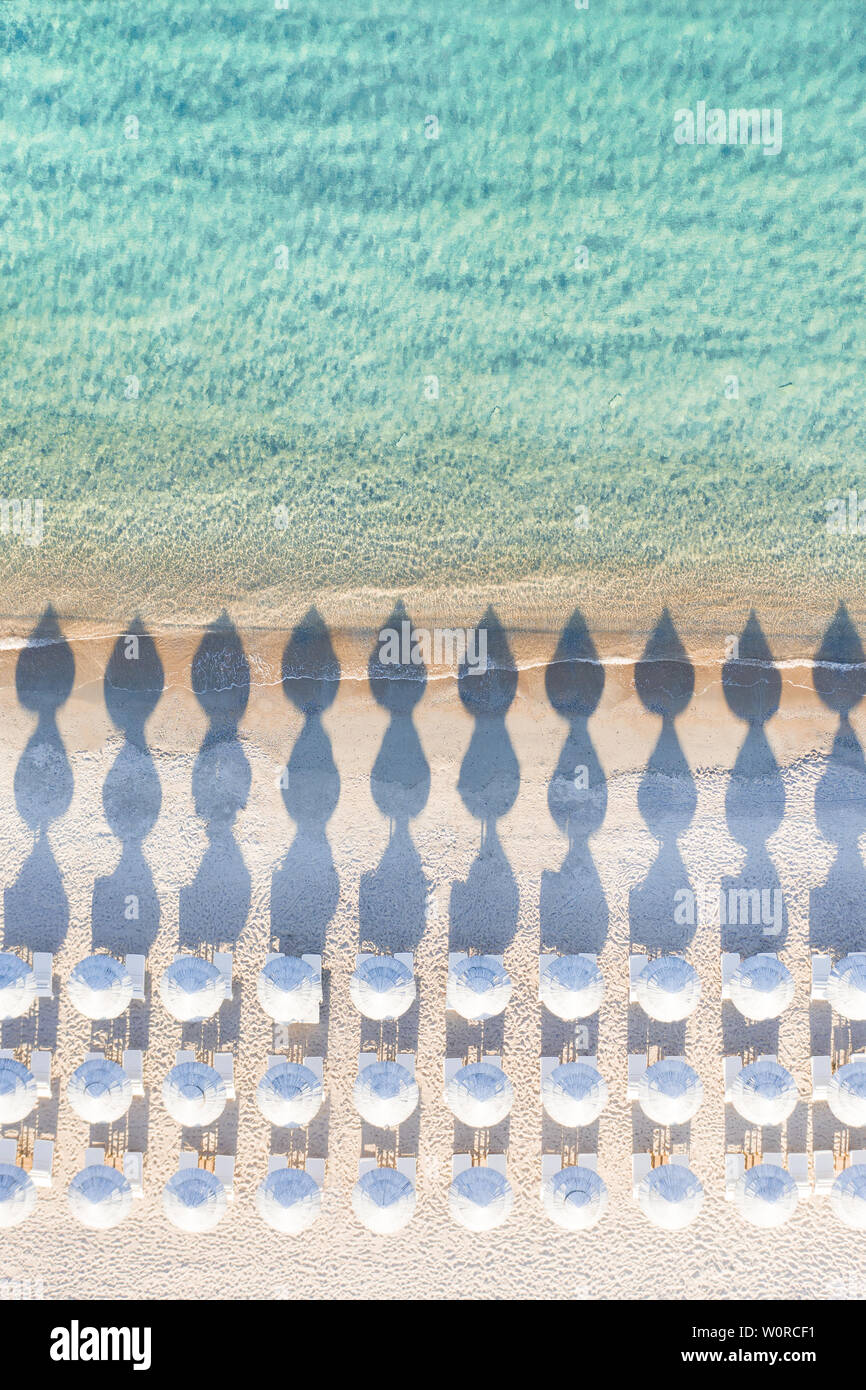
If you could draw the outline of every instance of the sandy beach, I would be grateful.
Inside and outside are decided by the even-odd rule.
[[[833,1222],[827,1202],[808,1200],[780,1231],[747,1227],[724,1197],[724,1153],[754,1150],[760,1139],[723,1101],[722,1055],[776,1051],[799,1083],[802,1100],[782,1131],[764,1130],[764,1151],[849,1150],[865,1143],[809,1099],[809,1053],[863,1046],[862,1025],[840,1025],[825,1004],[809,1004],[810,950],[863,947],[859,854],[866,713],[836,672],[852,708],[841,745],[838,704],[805,661],[771,674],[769,717],[750,715],[770,754],[751,783],[752,813],[744,820],[727,794],[750,725],[722,662],[645,663],[637,682],[629,660],[587,668],[583,638],[551,640],[509,634],[514,697],[476,718],[451,673],[431,671],[409,715],[375,699],[364,673],[371,648],[354,634],[325,633],[341,678],[307,687],[301,711],[280,674],[291,632],[239,632],[223,624],[214,640],[224,652],[216,699],[202,694],[200,633],[165,633],[140,640],[162,692],[138,737],[127,716],[110,717],[103,682],[117,634],[64,623],[67,648],[41,647],[45,680],[21,680],[21,653],[8,641],[0,659],[3,718],[0,802],[5,944],[54,950],[56,1001],[41,1001],[37,1017],[2,1024],[2,1045],[54,1048],[54,1093],[22,1128],[25,1151],[36,1136],[56,1139],[54,1182],[26,1226],[4,1233],[0,1280],[42,1280],[46,1297],[125,1298],[508,1298],[863,1297],[858,1236]],[[252,1201],[271,1152],[289,1145],[257,1112],[253,1095],[275,1036],[255,997],[255,979],[269,949],[322,951],[325,1007],[306,1047],[325,1058],[326,1107],[309,1129],[307,1153],[327,1158],[324,1211],[307,1234],[283,1238],[263,1226]],[[354,1218],[349,1197],[361,1155],[387,1155],[351,1104],[358,1052],[378,1042],[378,1027],[359,1018],[348,995],[356,950],[414,950],[419,1001],[382,1041],[416,1053],[422,1106],[400,1130],[400,1153],[418,1158],[418,1208],[408,1228],[393,1237],[372,1236]],[[163,1111],[159,1086],[180,1045],[233,1050],[238,1098],[200,1142],[203,1151],[237,1153],[234,1202],[213,1234],[188,1237],[165,1222],[160,1189],[176,1167],[182,1131]],[[452,1154],[468,1142],[442,1100],[442,1060],[478,1046],[501,1053],[516,1093],[512,1116],[489,1135],[490,1152],[507,1152],[515,1211],[499,1230],[476,1236],[455,1226],[446,1208]],[[94,947],[147,951],[149,980],[156,981],[179,945],[235,950],[234,998],[204,1025],[173,1022],[155,995],[112,1024],[90,1024],[71,1008],[63,988],[71,966]],[[539,1058],[565,1054],[576,1041],[597,1058],[611,1090],[608,1108],[579,1144],[596,1154],[611,1200],[600,1226],[571,1235],[550,1224],[538,1201],[541,1152],[560,1152],[563,1135],[540,1110]],[[756,927],[723,942],[718,925],[675,926],[669,914],[671,888],[735,880],[764,855],[784,894],[785,929],[769,944]],[[145,1197],[119,1229],[87,1232],[68,1213],[65,1190],[90,1141],[145,1150]],[[117,1127],[89,1130],[64,1101],[65,1081],[91,1047],[145,1047],[147,1094]],[[682,1053],[701,1075],[706,1099],[692,1124],[664,1133],[625,1100],[626,1055],[647,1047]],[[631,1151],[686,1152],[707,1193],[700,1219],[680,1234],[652,1227],[631,1199]],[[749,1025],[719,996],[721,946],[779,950],[796,981],[795,1001],[778,1022]],[[628,950],[682,949],[701,973],[700,1006],[685,1024],[654,1024],[628,1000]],[[537,999],[539,949],[597,951],[608,993],[584,1036],[544,1012]],[[505,1016],[479,1028],[445,1013],[447,952],[469,945],[503,953],[515,987]],[[568,760],[590,766],[591,809],[569,838],[556,807]],[[22,756],[39,722],[41,743],[69,765],[40,782],[38,761]],[[592,713],[564,718],[550,702],[584,689]],[[226,752],[218,767],[199,758],[209,728],[221,728]],[[127,923],[117,908],[126,890],[143,893],[140,921]],[[671,698],[674,715],[652,712]],[[62,690],[49,710],[45,690]]]

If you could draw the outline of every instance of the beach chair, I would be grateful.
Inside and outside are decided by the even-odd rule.
[[[8,1139],[0,1139],[0,1164],[17,1166],[17,1139],[10,1138]]]
[[[268,1174],[280,1169],[287,1167],[287,1155],[283,1154],[271,1154],[268,1158],[268,1166],[267,1170]]]
[[[731,952],[722,952],[721,957],[721,1001],[730,1001],[730,981],[733,975],[740,966],[741,958],[739,953]]]
[[[235,1155],[216,1154],[214,1161],[214,1173],[223,1185],[228,1202],[234,1200],[234,1179]]]
[[[787,1168],[796,1183],[800,1200],[809,1199],[812,1194],[812,1185],[809,1175],[808,1155],[804,1152],[789,1152],[787,1159]]]
[[[634,1102],[638,1099],[640,1083],[648,1067],[648,1060],[645,1054],[629,1054],[627,1061],[627,1086],[626,1097],[628,1102]]]
[[[638,979],[648,964],[648,955],[644,952],[636,952],[629,955],[629,1000],[631,1004],[638,1001],[636,987]]]
[[[104,1050],[96,1050],[94,1051],[89,1051],[85,1053],[85,1062],[100,1061],[105,1061],[105,1055]]]
[[[187,1149],[180,1150],[178,1165],[178,1170],[183,1170],[189,1168],[194,1168],[199,1166],[199,1156],[196,1151]]]
[[[52,1176],[54,1145],[54,1140],[34,1140],[33,1153],[30,1175],[35,1186],[47,1188],[52,1185]]]
[[[814,953],[811,959],[811,1000],[816,1001],[826,1001],[828,997],[828,987],[832,966],[830,954]]]
[[[745,1171],[745,1156],[741,1153],[727,1153],[725,1157],[725,1197],[726,1201],[733,1201],[738,1183]]]
[[[452,1154],[452,1180],[457,1177],[460,1172],[472,1167],[471,1155],[467,1153]],[[505,1154],[488,1154],[484,1165],[498,1172],[507,1177],[507,1158]]]
[[[832,1188],[836,1176],[835,1159],[832,1151],[824,1150],[815,1150],[813,1154],[814,1196],[828,1196]]]
[[[125,1151],[123,1158],[123,1173],[130,1185],[134,1198],[143,1198],[144,1193],[143,1186],[143,1153],[136,1151]]]
[[[224,1084],[228,1100],[234,1100],[236,1096],[234,1077],[234,1058],[232,1052],[228,1051],[214,1052],[213,1063],[214,1067]]]
[[[30,1060],[30,1070],[36,1082],[37,1094],[40,1098],[49,1098],[52,1092],[51,1081],[51,1052],[47,1050],[32,1050]]]
[[[53,998],[53,957],[52,953],[34,952],[32,959],[32,967],[36,980],[36,998]]]
[[[123,1050],[122,1059],[122,1068],[130,1079],[133,1097],[143,1097],[145,1093],[143,1074],[143,1051],[138,1049]]]
[[[0,1049],[0,1059],[5,1060],[14,1060],[14,1049]]]
[[[175,1052],[175,1066],[184,1065],[194,1063],[196,1059],[194,1049],[180,1049]]]
[[[228,1000],[232,998],[232,951],[214,951],[213,963],[217,968],[223,980],[225,999]]]
[[[133,987],[132,998],[133,1002],[144,1002],[146,997],[145,984],[146,956],[138,954],[126,955],[126,967],[131,978]]]
[[[641,1183],[652,1168],[652,1157],[650,1153],[634,1153],[632,1159],[632,1195],[636,1201]]]
[[[104,1147],[100,1146],[89,1147],[85,1150],[84,1167],[99,1166],[104,1166],[106,1154]]]
[[[305,1163],[305,1169],[314,1179],[320,1187],[324,1187],[326,1160],[321,1157],[307,1157]],[[414,1184],[414,1170],[415,1160],[405,1160],[405,1163],[412,1163],[412,1171],[411,1175]]]
[[[723,1060],[724,1099],[726,1103],[730,1102],[733,1084],[743,1067],[742,1059],[738,1056],[726,1056]]]
[[[829,1090],[832,1077],[832,1065],[830,1056],[812,1056],[811,1060],[812,1102],[827,1101],[829,1094]]]
[[[866,1164],[866,1150],[850,1150],[847,1157],[847,1162],[846,1166],[861,1165]]]

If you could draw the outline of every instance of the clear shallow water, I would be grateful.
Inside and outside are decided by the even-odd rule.
[[[45,499],[44,540],[36,547],[10,535],[0,547],[6,612],[36,611],[48,599],[77,616],[110,612],[119,600],[171,617],[217,595],[269,620],[282,600],[299,593],[499,584],[597,573],[615,581],[603,622],[618,628],[616,576],[628,575],[630,622],[643,597],[653,618],[668,582],[693,595],[696,627],[731,593],[772,592],[796,614],[813,590],[855,603],[864,575],[861,536],[828,534],[826,501],[858,485],[863,454],[863,50],[856,4],[637,3],[459,4],[294,3],[285,13],[264,0],[210,6],[157,0],[146,10],[74,1],[58,8],[10,0],[0,17],[3,84],[0,202],[6,270],[0,282],[3,496]],[[698,104],[782,109],[783,150],[676,145],[673,113]]]

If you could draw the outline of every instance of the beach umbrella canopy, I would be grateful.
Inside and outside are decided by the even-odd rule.
[[[159,986],[160,996],[165,1007],[171,1016],[181,1022],[199,1022],[214,1015],[226,998],[223,979],[215,965],[204,958],[192,955],[184,955],[171,963],[161,977]]]
[[[118,1017],[130,1004],[133,991],[132,979],[125,965],[109,954],[94,954],[76,964],[70,974],[67,987],[70,1000],[77,1011],[86,1017],[95,1020],[112,1019]]]
[[[10,1019],[20,1017],[28,1011],[36,1000],[36,978],[30,967],[16,953],[0,952],[0,1019]]]
[[[414,1113],[419,1101],[419,1088],[411,1072],[400,1063],[388,1061],[378,1061],[365,1066],[360,1070],[354,1085],[353,1098],[355,1108],[365,1121],[372,1125],[383,1128],[397,1127]]]
[[[759,1060],[741,1069],[734,1080],[731,1097],[732,1103],[739,1114],[751,1124],[761,1126],[778,1125],[788,1118],[795,1108],[799,1097],[796,1083],[791,1073],[774,1060]]]
[[[831,971],[828,983],[827,996],[831,1004],[842,1017],[854,1021],[866,1020],[866,955],[859,953],[842,958]]]
[[[482,1021],[501,1014],[511,998],[512,986],[510,977],[500,962],[491,956],[478,955],[461,959],[450,969],[447,984],[447,1006],[469,1021]]]
[[[551,1070],[544,1078],[542,1085],[542,1103],[545,1111],[553,1121],[567,1128],[576,1128],[594,1123],[607,1103],[608,1095],[607,1083],[598,1071],[590,1063],[577,1061],[561,1064]]]
[[[492,1229],[500,1225],[508,1218],[513,1206],[513,1196],[511,1187],[506,1177],[497,1170],[486,1166],[477,1166],[464,1169],[453,1181],[449,1191],[449,1209],[454,1220],[467,1229],[478,1232]]]
[[[402,1173],[392,1167],[377,1167],[369,1170],[357,1181],[352,1192],[352,1206],[356,1216],[367,1228],[378,1234],[391,1234],[403,1228],[411,1219],[415,1209],[416,1197],[414,1186]]]
[[[701,1081],[694,1069],[678,1058],[668,1058],[657,1062],[647,1068],[638,1082],[638,1101],[645,1115],[653,1122],[663,1125],[683,1124],[692,1119],[702,1103],[703,1089]]]
[[[129,1213],[133,1200],[131,1187],[124,1175],[109,1164],[92,1164],[79,1171],[72,1180],[67,1191],[68,1204],[71,1212],[83,1225],[95,1229],[108,1229],[118,1225]]]
[[[167,1218],[175,1227],[190,1232],[204,1232],[215,1228],[226,1210],[227,1200],[225,1189],[222,1183],[212,1171],[194,1167],[180,1169],[168,1180],[163,1190],[163,1210]]]
[[[755,955],[743,961],[731,976],[729,987],[731,1002],[746,1019],[760,1021],[777,1018],[792,1001],[794,994],[794,981],[788,969],[776,955],[768,953]]]
[[[37,1200],[37,1190],[28,1172],[13,1164],[0,1164],[0,1228],[8,1228],[18,1225],[28,1217],[34,1208]]]
[[[219,1074],[214,1068],[197,1061],[180,1063],[169,1071],[163,1082],[162,1097],[166,1109],[171,1118],[185,1126],[205,1126],[215,1121],[223,1113],[227,1100],[226,1086]]]
[[[583,1165],[564,1168],[545,1178],[542,1185],[542,1204],[547,1215],[560,1227],[570,1230],[586,1230],[596,1225],[607,1207],[608,1197],[606,1185],[594,1170]]]
[[[396,1019],[405,1014],[416,998],[416,984],[414,975],[405,963],[389,955],[367,956],[357,967],[350,981],[350,996],[355,1006],[364,1017],[378,1021]]]
[[[257,979],[257,997],[265,1013],[276,1022],[286,1024],[301,1022],[309,1018],[311,1010],[321,1002],[321,984],[316,970],[306,961],[299,957],[280,955],[265,964]]]
[[[280,1061],[270,1067],[260,1082],[256,1094],[256,1102],[261,1113],[274,1125],[290,1129],[302,1128],[309,1124],[321,1108],[324,1098],[323,1086],[317,1075],[308,1067],[300,1064]]]
[[[737,1184],[734,1196],[735,1205],[740,1213],[750,1224],[764,1228],[779,1227],[787,1221],[798,1204],[798,1193],[795,1180],[787,1170],[776,1164],[762,1163],[751,1168],[742,1175]]]
[[[829,1086],[828,1102],[833,1115],[844,1124],[855,1127],[866,1126],[866,1057],[853,1060],[839,1068],[833,1073]]]
[[[502,1068],[491,1063],[479,1062],[464,1066],[455,1072],[446,1083],[444,1097],[447,1105],[458,1120],[475,1129],[489,1128],[497,1124],[510,1113],[513,1102],[513,1088]]]
[[[667,1230],[679,1230],[690,1224],[697,1216],[703,1203],[704,1196],[702,1184],[687,1166],[668,1162],[649,1170],[640,1183],[638,1191],[638,1202],[643,1212],[656,1225]]]
[[[258,1187],[256,1195],[256,1206],[260,1216],[272,1229],[289,1234],[298,1234],[309,1228],[317,1218],[321,1208],[322,1192],[314,1178],[303,1169],[282,1167],[271,1172]]]
[[[67,1099],[71,1107],[80,1118],[90,1123],[112,1122],[122,1117],[129,1108],[133,1097],[131,1081],[121,1066],[110,1060],[100,1058],[86,1061],[74,1071],[67,1084]]]
[[[683,1020],[691,1014],[696,1006],[700,995],[700,982],[697,972],[682,956],[666,955],[652,960],[643,968],[636,982],[636,992],[638,1001],[648,1016],[657,1021],[671,1022]]]
[[[35,1079],[24,1065],[10,1058],[0,1058],[0,1124],[14,1124],[25,1118],[34,1109],[38,1099]]]
[[[604,979],[595,959],[591,955],[573,955],[553,956],[541,965],[539,991],[540,999],[550,1012],[564,1021],[572,1021],[592,1016],[599,1008],[605,993]]]
[[[834,1181],[830,1194],[830,1202],[833,1213],[843,1224],[853,1229],[866,1230],[866,1164],[854,1164],[843,1170]]]

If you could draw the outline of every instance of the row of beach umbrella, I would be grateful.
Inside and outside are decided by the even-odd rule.
[[[606,988],[595,956],[580,954],[543,956],[538,993],[546,1008],[566,1021],[589,1017],[599,1009]],[[257,978],[257,997],[265,1013],[278,1024],[306,1021],[322,997],[320,972],[304,957],[273,955]],[[414,972],[399,957],[382,954],[362,957],[350,981],[350,996],[361,1014],[376,1021],[395,1019],[406,1013],[417,997]],[[225,1000],[225,980],[217,965],[202,956],[180,954],[161,975],[159,995],[169,1015],[181,1022],[201,1021],[214,1015]],[[450,966],[447,987],[447,1004],[467,1020],[480,1022],[502,1013],[511,998],[512,982],[500,959],[491,955],[464,956]],[[680,955],[664,955],[646,962],[633,986],[636,998],[650,1018],[673,1023],[688,1018],[698,1003],[701,987],[696,969]],[[115,1018],[128,1008],[133,996],[132,977],[123,962],[106,953],[97,953],[74,965],[66,986],[71,1003],[83,1015],[93,1020]],[[785,964],[773,953],[760,953],[741,962],[728,983],[729,998],[746,1018],[757,1021],[778,1017],[794,997],[794,982]],[[831,969],[826,996],[841,1016],[853,1020],[866,1020],[866,958],[860,953],[842,959]],[[36,981],[31,967],[12,951],[0,953],[0,1018],[17,1018],[28,1011],[36,999]]]

